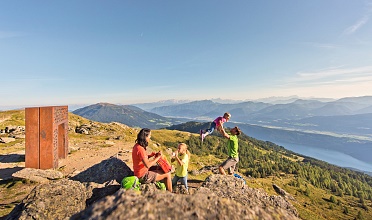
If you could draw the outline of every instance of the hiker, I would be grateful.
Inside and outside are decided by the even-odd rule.
[[[188,191],[187,179],[188,171],[188,165],[190,157],[190,153],[185,143],[181,143],[178,145],[178,149],[175,153],[174,151],[172,156],[171,161],[172,162],[176,161],[176,166],[175,171],[176,171],[175,175],[172,180],[172,187],[175,188],[179,180],[183,186],[184,185],[187,191]]]
[[[159,151],[154,158],[155,159],[149,160],[149,156],[146,151],[148,145],[151,137],[151,130],[147,128],[143,128],[137,135],[136,143],[133,148],[132,152],[133,168],[135,176],[137,176],[142,184],[150,183],[154,183],[161,180],[165,182],[166,187],[168,191],[172,192],[172,188],[171,173],[164,173],[164,171],[160,169],[154,170],[154,171],[149,169],[155,165],[162,155]]]
[[[200,130],[200,133],[201,141],[203,141],[207,135],[212,134],[215,129],[216,129],[222,134],[223,134],[222,129],[223,131],[223,123],[227,122],[231,117],[231,114],[227,112],[222,116],[220,116],[215,119],[211,124],[210,128],[205,131],[205,132],[202,130]]]
[[[241,130],[237,127],[233,127],[235,128],[230,129],[230,134],[227,134],[223,129],[223,136],[228,139],[229,139],[227,143],[228,153],[228,159],[223,162],[219,167],[219,170],[222,175],[226,175],[226,174],[225,170],[228,169],[228,174],[232,175],[235,169],[236,165],[239,161],[238,152],[238,138],[237,136],[241,134]]]

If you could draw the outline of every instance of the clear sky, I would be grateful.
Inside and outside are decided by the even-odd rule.
[[[175,0],[115,0],[66,0],[60,1],[16,0],[0,0],[0,70],[1,106],[67,105],[74,104],[94,104],[100,102],[127,104],[150,102],[169,99],[196,100],[219,98],[226,99],[249,100],[274,96],[288,96],[336,98],[355,96],[372,95],[372,0],[313,0],[309,1],[289,0],[236,1],[204,0],[179,1]]]

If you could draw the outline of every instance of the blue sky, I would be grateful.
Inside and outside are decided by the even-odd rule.
[[[323,0],[301,1],[296,0],[230,1],[209,0],[167,1],[85,1],[81,0],[71,1],[1,0],[0,5],[0,52],[1,106],[19,106],[89,104],[104,102],[123,104],[150,102],[169,99],[196,100],[220,98],[224,99],[249,100],[274,96],[288,96],[337,98],[355,96],[372,95],[372,0]]]

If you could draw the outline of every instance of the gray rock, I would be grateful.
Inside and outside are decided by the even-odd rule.
[[[29,180],[33,182],[44,183],[50,182],[48,181],[50,180],[55,180],[60,179],[64,177],[62,173],[58,171],[50,169],[49,170],[45,170],[30,168],[25,168],[12,174],[12,176],[14,179]]]
[[[202,188],[195,195],[185,195],[170,193],[167,191],[159,191],[155,194],[145,194],[135,191],[121,189],[111,196],[108,196],[98,201],[83,211],[71,217],[72,220],[79,219],[150,219],[148,220],[157,219],[266,219],[270,220],[275,219],[299,219],[280,209],[268,208],[264,209],[258,206],[249,207],[230,199],[222,198],[218,196],[206,188]]]
[[[134,175],[133,171],[121,160],[115,157],[111,157],[108,159],[104,160],[97,164],[85,170],[70,178],[80,182],[93,182],[103,184],[110,182],[115,181],[120,184],[123,178],[127,176],[131,176]]]
[[[85,186],[87,186],[87,194],[92,195],[87,198],[87,205],[91,204],[97,200],[111,194],[115,193],[120,187],[121,182],[124,177],[134,175],[133,171],[121,160],[115,157],[111,157],[111,158],[104,160],[97,164],[91,167],[86,170],[76,174],[76,175],[71,177],[71,179],[84,183]]]
[[[275,191],[280,195],[288,199],[295,201],[294,197],[281,188],[275,184],[272,185]]]
[[[7,217],[7,219],[18,219],[22,220],[31,219],[65,219],[85,209],[86,198],[85,188],[80,182],[64,179],[63,179],[62,180],[52,181],[47,184],[41,184],[34,188],[31,192],[21,203],[17,205]]]
[[[181,184],[177,185],[178,186],[174,187],[173,192],[175,192],[177,194],[189,194],[189,192],[184,185],[179,185]]]
[[[68,218],[75,219],[190,219],[276,219],[298,219],[297,210],[284,198],[280,196],[270,196],[261,189],[248,188],[243,179],[235,178],[234,176],[212,175],[207,178],[201,187],[189,194],[182,194],[182,186],[177,186],[178,194],[158,189],[154,184],[141,184],[141,191],[127,190],[120,188],[120,182],[126,176],[134,175],[132,171],[122,160],[112,157],[72,177],[75,181],[64,179],[40,185],[33,190],[9,215],[7,219],[64,219]],[[84,209],[87,204],[88,208]]]
[[[294,206],[288,201],[284,198],[280,196],[269,196],[264,190],[250,188],[245,184],[243,179],[239,179],[231,175],[222,175],[218,174],[209,176],[205,181],[202,186],[209,189],[220,197],[232,199],[244,205],[253,206],[257,205],[263,208],[268,207],[272,207],[285,210],[283,211],[289,213],[289,214],[297,217],[298,213]]]

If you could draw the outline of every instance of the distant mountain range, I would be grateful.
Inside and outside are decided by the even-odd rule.
[[[370,156],[372,152],[372,95],[363,97],[345,98],[327,102],[316,100],[307,100],[297,99],[287,104],[277,104],[249,101],[238,103],[220,103],[209,100],[184,102],[177,103],[173,102],[164,102],[163,104],[146,111],[136,106],[126,105],[115,105],[107,103],[100,103],[77,109],[73,113],[92,120],[102,122],[119,122],[134,127],[146,127],[152,129],[164,128],[186,130],[197,134],[200,129],[205,129],[214,118],[221,115],[225,112],[231,112],[232,118],[225,126],[233,126],[237,125],[248,135],[255,138],[276,143],[285,143],[332,150],[344,153],[367,163],[371,163]]]
[[[106,103],[98,103],[81,108],[72,112],[75,114],[91,120],[108,123],[111,122],[119,122],[127,125],[133,127],[145,127],[153,129],[162,128],[174,124],[178,124],[184,122],[181,120],[171,118],[167,118],[153,113],[147,112],[137,107],[128,105],[123,106]]]
[[[372,139],[372,96],[366,96],[362,97],[354,97],[344,98],[327,102],[323,102],[318,100],[306,100],[298,99],[286,104],[273,104],[269,103],[248,101],[239,103],[220,103],[209,100],[187,102],[186,100],[181,101],[171,100],[156,103],[156,107],[146,111],[137,106],[129,105],[117,105],[106,103],[99,103],[78,109],[72,112],[95,121],[106,122],[117,121],[131,126],[148,127],[154,129],[177,124],[188,121],[210,121],[226,112],[230,112],[232,115],[231,122],[240,123],[244,123],[261,126],[279,128],[287,128],[302,131],[332,132],[341,134],[356,135],[361,135]],[[151,106],[150,102],[142,105],[145,106]]]
[[[296,96],[289,96],[287,97],[270,97],[252,100],[253,99],[240,100],[224,99],[218,98],[210,99],[210,101],[222,104],[233,104],[247,102],[261,102],[271,104],[287,104],[295,101],[299,99],[309,100],[320,101],[324,102],[335,101],[335,99],[327,98],[303,98]],[[170,99],[168,100],[164,100],[155,102],[131,104],[132,105],[136,106],[144,110],[148,111],[156,107],[174,105],[192,102],[197,100],[180,100]]]
[[[371,158],[372,152],[372,141],[366,140],[358,140],[351,137],[333,136],[328,134],[312,133],[283,129],[270,128],[261,126],[246,124],[226,123],[225,127],[230,127],[239,126],[243,133],[256,139],[272,142],[282,146],[288,150],[288,144],[295,145],[299,151],[304,151],[300,148],[306,148],[311,151],[317,152],[317,149],[323,149],[327,152],[340,152],[339,156],[343,157],[342,154],[348,155],[356,159],[365,163],[369,163],[372,168]],[[176,130],[198,133],[199,130],[208,128],[210,123],[206,122],[195,122],[192,121],[184,123],[170,126],[165,129]],[[332,159],[330,159],[329,163],[333,163]],[[339,164],[339,166],[344,166],[344,164]],[[358,168],[364,172],[363,168]],[[365,172],[371,174],[371,168],[369,172]],[[294,151],[300,154],[302,154],[295,150]],[[323,155],[322,157],[328,157]],[[358,169],[354,167],[353,169]],[[321,160],[320,158],[316,158]]]
[[[372,138],[372,96],[366,96],[364,97],[344,98],[337,100],[326,102],[315,100],[305,100],[297,99],[291,103],[283,104],[273,104],[261,102],[255,102],[249,101],[240,103],[226,104],[219,103],[208,100],[198,101],[194,101],[186,103],[155,107],[148,111],[165,117],[188,118],[194,120],[211,120],[225,112],[230,112],[232,115],[231,121],[235,122],[278,127],[292,128],[302,130],[309,130],[340,132],[344,134],[367,135]]]
[[[149,110],[149,111],[160,115],[181,117],[186,115],[194,117],[198,117],[202,115],[212,115],[216,112],[231,111],[235,111],[239,114],[235,115],[240,117],[242,113],[249,114],[250,115],[243,115],[249,120],[256,117],[264,117],[261,115],[267,115],[269,112],[271,118],[299,118],[315,116],[323,116],[346,115],[369,113],[372,113],[372,96],[364,96],[366,97],[343,98],[338,100],[326,102],[315,100],[311,100],[295,99],[291,102],[283,104],[274,104],[263,102],[259,102],[249,101],[237,103],[224,103],[214,102],[210,100],[194,101],[179,104],[173,103],[170,105],[159,105]],[[136,106],[141,106],[137,104]]]

